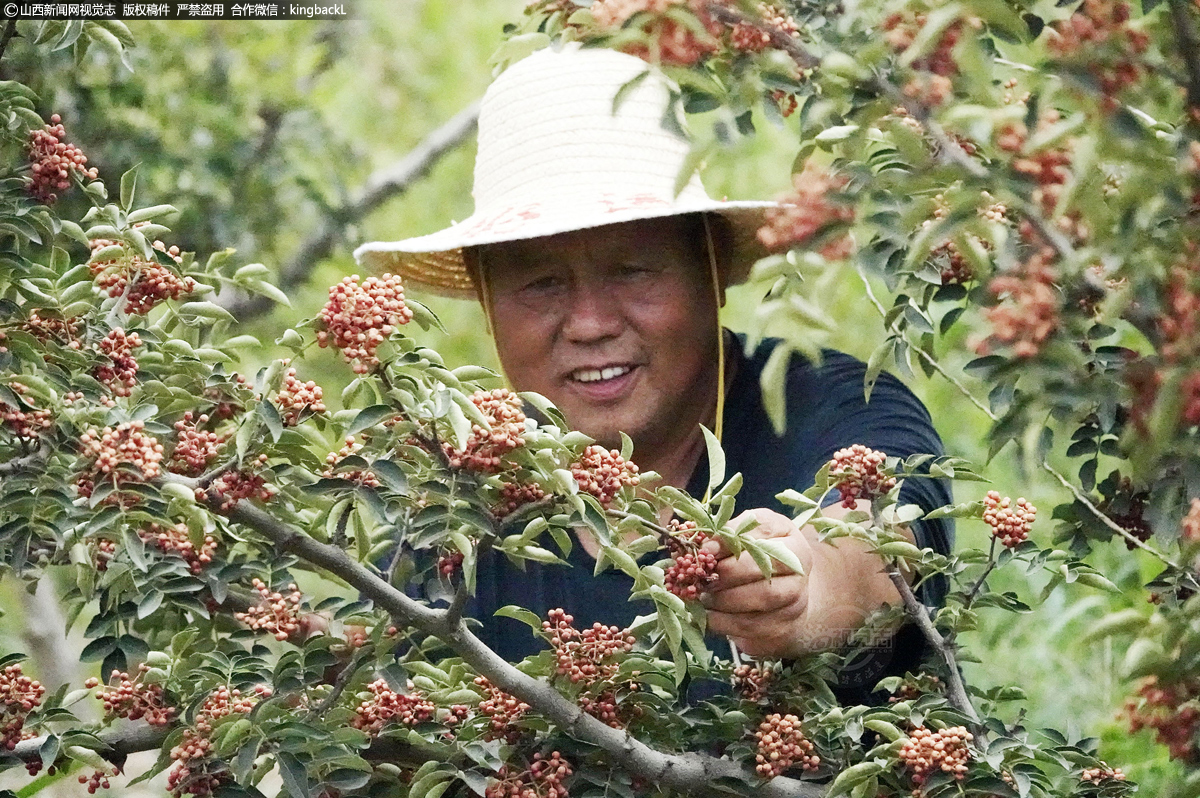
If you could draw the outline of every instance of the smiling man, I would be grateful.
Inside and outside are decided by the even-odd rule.
[[[674,112],[669,81],[638,59],[608,50],[541,51],[510,67],[491,85],[481,105],[473,216],[428,237],[360,246],[355,256],[373,269],[394,271],[439,293],[479,299],[487,313],[505,373],[515,390],[535,390],[555,402],[572,426],[610,447],[619,446],[621,431],[632,437],[637,464],[699,497],[707,472],[702,424],[713,428],[721,398],[727,468],[746,477],[738,507],[760,520],[754,534],[783,538],[805,567],[805,575],[784,572],[767,581],[748,555],[736,558],[710,544],[720,560],[717,580],[705,596],[711,634],[730,638],[752,656],[785,657],[840,647],[871,611],[899,599],[878,558],[853,541],[821,543],[811,527],[797,528],[774,496],[787,488],[803,490],[838,449],[859,443],[895,456],[942,450],[924,407],[899,381],[883,375],[868,406],[862,398],[863,363],[836,352],[827,352],[820,367],[794,356],[786,375],[787,430],[776,436],[763,406],[759,379],[776,341],[745,354],[741,340],[722,330],[717,317],[726,286],[742,281],[763,251],[754,236],[768,202],[726,202],[710,200],[696,176],[675,192],[690,146],[663,117]],[[561,606],[583,623],[627,624],[646,607],[628,601],[632,581],[619,571],[592,576],[596,543],[584,533],[564,569],[530,563],[525,572],[493,553],[480,562],[472,613],[483,622],[482,639],[510,660],[530,654],[536,644],[518,623],[491,614],[505,604],[521,604],[539,614]],[[922,646],[907,630],[842,675],[849,699],[863,698],[881,675],[914,667]],[[909,479],[901,499],[931,509],[950,500],[944,483]],[[945,521],[913,524],[914,540],[948,553],[952,531]],[[939,585],[926,584],[920,594],[928,603],[940,602]]]

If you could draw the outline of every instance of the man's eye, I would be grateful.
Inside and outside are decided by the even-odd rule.
[[[628,277],[635,277],[654,274],[655,270],[649,265],[638,263],[628,263],[620,266],[618,272],[621,276]]]
[[[536,292],[552,290],[556,288],[561,284],[561,280],[556,276],[549,275],[537,278],[526,283],[523,290]]]

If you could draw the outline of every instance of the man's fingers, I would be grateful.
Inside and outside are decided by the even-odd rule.
[[[800,605],[800,611],[804,610],[801,599],[805,595],[803,589],[803,577],[792,574],[777,576],[769,582],[759,581],[710,593],[703,600],[709,611],[733,614],[763,613],[781,610],[793,604]]]
[[[710,589],[715,592],[722,591],[761,581],[766,581],[767,577],[763,573],[758,564],[748,553],[743,553],[738,558],[728,557],[718,561],[716,573],[718,577]],[[792,575],[792,571],[772,558],[770,561],[773,575],[771,581],[775,581],[780,576]]]
[[[803,607],[797,604],[788,606],[769,612],[730,613],[711,611],[707,613],[708,633],[737,639],[756,640],[762,647],[771,647],[775,642],[787,640],[794,632],[794,622],[803,612]]]
[[[758,525],[746,533],[747,537],[761,538],[779,538],[786,537],[797,531],[797,527],[789,518],[773,511],[763,508],[756,508],[744,512],[733,518],[727,526],[731,529],[736,529],[741,526],[749,519],[757,521]],[[728,558],[732,553],[721,539],[708,540],[704,545],[704,549],[716,555],[718,559]]]

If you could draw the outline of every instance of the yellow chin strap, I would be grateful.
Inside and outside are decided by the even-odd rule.
[[[720,311],[722,303],[719,273],[711,227],[706,213],[702,217],[706,240],[706,247],[710,268],[710,275],[714,298],[715,317],[717,333],[717,393],[713,434],[719,443],[723,442],[723,420],[725,400],[725,358],[724,335],[720,320]],[[706,504],[711,500],[711,488],[707,488],[702,502]]]

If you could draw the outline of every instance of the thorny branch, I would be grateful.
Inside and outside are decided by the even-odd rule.
[[[997,539],[993,535],[990,546],[988,564],[983,572],[978,578],[968,593],[964,603],[964,608],[969,608],[988,577],[997,565],[996,550],[998,543]]]
[[[1058,481],[1103,524],[1130,544],[1148,553],[1175,571],[1182,571],[1183,567],[1155,548],[1141,540],[1115,522],[1063,475],[1046,461],[1042,460],[1041,468]],[[890,333],[902,339],[932,368],[955,387],[993,422],[997,422],[1001,419],[971,392],[964,384],[952,375],[931,355],[919,347],[913,346],[905,334],[894,323],[887,328]],[[886,317],[887,313],[883,306],[875,295],[864,270],[859,265],[858,273],[864,285],[868,297],[879,313]]]
[[[973,732],[979,737],[981,721],[968,695],[959,670],[957,660],[953,650],[933,624],[928,610],[916,597],[898,565],[893,563],[888,566],[887,573],[900,595],[907,615],[918,627],[928,643],[945,663],[946,669],[948,693],[947,697],[953,706],[969,718],[974,727]]]
[[[388,200],[403,193],[428,173],[441,157],[460,145],[475,129],[479,106],[475,101],[431,133],[401,160],[371,175],[363,186],[358,197],[346,205],[330,211],[282,268],[277,282],[285,291],[305,281],[321,260],[332,252],[346,226],[365,217]],[[224,306],[239,320],[263,314],[272,308],[274,302],[263,296],[236,296]]]
[[[626,732],[611,727],[589,715],[548,684],[519,671],[475,637],[461,620],[450,624],[448,612],[425,606],[383,581],[341,549],[321,543],[243,500],[230,513],[232,520],[255,530],[281,550],[299,557],[341,579],[403,623],[444,640],[473,669],[497,687],[527,703],[567,733],[606,752],[622,769],[668,788],[698,795],[716,794],[712,781],[726,778],[752,785],[758,781],[752,772],[734,762],[696,753],[669,754],[652,749]],[[817,798],[825,793],[823,788],[793,779],[780,776],[754,789],[764,798]]]
[[[800,68],[809,69],[819,66],[820,60],[803,47],[797,38],[773,25],[765,24],[763,20],[746,14],[721,2],[711,2],[706,9],[714,19],[728,26],[741,25],[751,26],[769,36],[772,46],[788,54]]]
[[[336,704],[354,676],[365,662],[374,654],[374,645],[367,644],[357,650],[349,663],[347,663],[338,675],[329,694],[323,698],[321,702],[312,708],[307,715],[309,719],[320,718]]]

